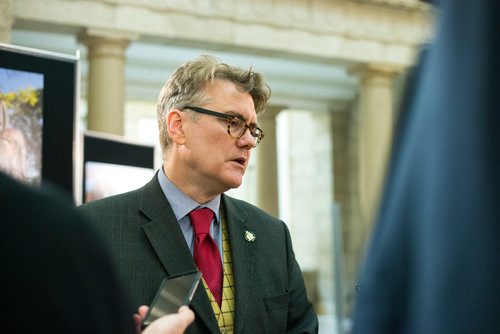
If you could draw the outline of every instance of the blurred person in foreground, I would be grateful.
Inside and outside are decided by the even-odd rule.
[[[81,210],[93,221],[111,248],[123,283],[131,293],[134,306],[148,305],[165,277],[199,269],[203,274],[203,283],[197,291],[191,305],[196,315],[195,323],[187,329],[189,333],[315,333],[319,330],[317,317],[307,297],[302,274],[294,255],[288,228],[284,223],[252,205],[224,194],[228,189],[240,187],[252,151],[265,136],[257,123],[257,114],[265,110],[271,92],[260,73],[222,63],[214,57],[204,55],[184,64],[177,69],[161,90],[157,111],[163,159],[163,165],[150,182],[138,190],[81,205]]]
[[[99,238],[84,219],[76,211],[70,202],[66,202],[54,189],[42,190],[28,187],[0,172],[0,219],[2,230],[0,237],[0,254],[1,258],[0,293],[2,321],[2,333],[72,333],[115,334],[139,333],[132,319],[133,308],[129,307],[128,300],[123,294],[109,257]],[[181,334],[194,319],[194,313],[185,306],[176,314],[166,316],[157,320],[144,330],[143,334]]]
[[[437,2],[439,18],[435,40],[427,49],[413,76],[394,145],[387,183],[372,241],[366,257],[354,314],[354,333],[500,333],[500,56],[500,2],[493,0],[444,0]]]

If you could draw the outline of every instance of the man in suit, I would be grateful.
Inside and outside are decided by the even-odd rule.
[[[192,307],[196,315],[196,322],[188,328],[188,333],[315,333],[318,329],[317,317],[307,297],[302,274],[293,252],[289,231],[284,223],[252,205],[225,195],[225,191],[240,186],[252,152],[265,135],[257,126],[257,113],[264,111],[271,93],[261,74],[222,63],[210,56],[200,56],[178,68],[162,89],[158,105],[158,118],[163,158],[163,166],[148,184],[137,190],[86,204],[80,207],[91,219],[111,248],[123,283],[128,289],[136,306],[151,302],[163,278],[198,269],[203,272],[203,283],[194,296]],[[208,222],[204,232],[200,232],[202,221]]]
[[[70,201],[66,200],[54,189],[40,189],[29,188],[0,172],[0,219],[2,231],[0,235],[0,252],[2,271],[0,278],[0,294],[2,321],[2,332],[17,333],[58,333],[128,334],[136,333],[131,314],[133,310],[118,281],[109,257],[95,232],[76,211]],[[143,334],[181,334],[195,316],[189,309],[183,308],[179,313],[160,318],[147,327]]]
[[[427,49],[413,77],[397,135],[385,191],[378,220],[364,266],[354,316],[354,333],[500,333],[500,172],[500,30],[500,2],[493,0],[442,0],[437,3],[440,10],[435,40]]]

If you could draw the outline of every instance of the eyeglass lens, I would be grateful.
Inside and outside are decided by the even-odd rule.
[[[247,129],[247,127],[244,121],[237,117],[233,117],[233,118],[229,120],[229,131],[231,135],[238,138],[243,136]],[[249,131],[257,144],[260,140],[261,138],[261,134],[259,130],[259,129],[253,127],[249,127]]]

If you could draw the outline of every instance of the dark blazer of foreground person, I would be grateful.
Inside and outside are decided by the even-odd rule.
[[[222,200],[225,210],[233,258],[233,268],[236,290],[235,333],[286,333],[288,328],[290,333],[317,333],[317,318],[307,298],[301,273],[292,250],[289,232],[285,224],[252,205],[223,194]],[[162,192],[156,174],[151,181],[139,190],[88,203],[80,207],[95,224],[111,247],[118,265],[120,277],[130,293],[134,305],[150,304],[163,278],[196,269],[195,263],[169,204]],[[208,297],[203,289],[198,289],[191,304],[196,316],[195,323],[189,327],[186,333],[219,333],[218,327]],[[245,241],[245,231],[252,231],[256,237],[254,242]]]
[[[380,213],[363,271],[354,318],[354,333],[500,333],[500,53],[500,2],[495,0],[438,0],[439,14],[436,38],[429,47],[416,74],[399,129]]]
[[[120,334],[133,333],[132,308],[128,308],[107,253],[97,236],[86,222],[76,212],[71,203],[67,203],[53,191],[42,191],[28,188],[0,172],[0,220],[1,224],[0,243],[1,270],[0,279],[0,309],[2,321],[1,333],[38,333],[65,334],[69,333]]]

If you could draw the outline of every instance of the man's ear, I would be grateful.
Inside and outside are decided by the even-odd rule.
[[[178,144],[182,145],[185,141],[185,133],[183,127],[184,120],[182,112],[178,109],[171,109],[167,116],[167,127],[169,135],[172,141]]]

